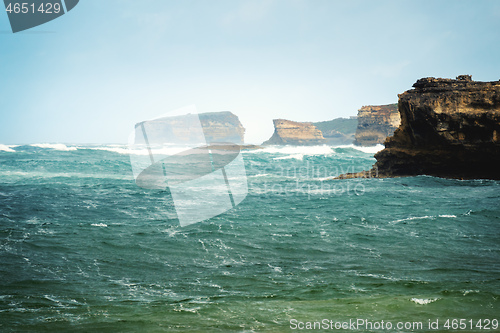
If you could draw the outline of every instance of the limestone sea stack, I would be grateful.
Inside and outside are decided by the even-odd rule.
[[[150,144],[158,144],[178,142],[180,138],[184,138],[186,142],[198,139],[192,129],[196,124],[201,125],[203,132],[203,140],[208,143],[221,142],[227,142],[239,144],[243,144],[245,129],[236,115],[228,111],[215,112],[203,113],[198,114],[199,123],[193,121],[192,117],[181,116],[165,117],[149,121],[136,124],[136,127],[142,124],[146,125]]]
[[[488,82],[474,82],[469,75],[461,75],[455,79],[429,78],[422,78],[414,84],[412,89],[400,94],[398,106],[401,117],[401,124],[394,134],[385,141],[385,149],[374,155],[377,160],[374,168],[380,177],[427,175],[450,178],[471,179],[500,179],[500,81]]]
[[[200,113],[199,118],[207,141],[208,143],[215,142],[228,142],[242,144],[244,143],[244,139],[245,129],[236,115],[228,111],[223,111],[219,112]]]
[[[298,122],[282,119],[274,119],[273,121],[275,130],[271,138],[263,143],[262,145],[316,145],[325,144],[326,140],[323,136],[322,132],[311,123],[307,122]]]
[[[373,146],[384,143],[384,142],[388,136],[392,136],[394,132],[400,124],[400,115],[398,111],[398,104],[388,104],[390,105],[364,106],[358,110],[358,117],[357,115],[358,122],[354,144],[360,146]]]

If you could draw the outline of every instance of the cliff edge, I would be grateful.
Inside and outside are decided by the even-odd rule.
[[[199,118],[204,132],[207,143],[216,142],[228,142],[240,144],[244,144],[244,137],[245,129],[236,115],[228,111],[223,111],[219,112],[199,113]]]
[[[231,112],[227,111],[203,113],[198,114],[199,124],[193,115],[181,116],[165,117],[136,124],[136,127],[143,124],[147,129],[150,144],[158,144],[179,142],[180,138],[184,141],[189,142],[193,141],[198,142],[206,141],[207,143],[222,142],[227,142],[239,144],[243,144],[245,129],[240,122],[238,117]],[[203,137],[198,137],[196,131],[191,130],[198,124],[201,125],[203,132]]]
[[[427,175],[450,178],[471,179],[481,178],[488,179],[500,179],[500,81],[488,82],[474,82],[469,75],[461,75],[455,79],[429,78],[420,79],[412,86],[415,88],[400,94],[398,106],[401,118],[401,124],[392,137],[387,138],[384,149],[375,155],[377,161],[374,167],[380,177]]]
[[[360,146],[373,146],[384,143],[387,137],[392,136],[394,132],[400,125],[400,115],[398,111],[398,104],[388,104],[390,105],[368,106],[364,106],[358,110],[358,123],[356,131],[354,144]]]
[[[273,121],[275,130],[271,138],[263,143],[262,145],[312,145],[325,144],[326,140],[323,136],[322,132],[311,123],[305,122],[298,122],[282,119],[274,119]]]

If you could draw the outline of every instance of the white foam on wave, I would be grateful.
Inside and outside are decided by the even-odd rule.
[[[294,154],[292,155],[291,155],[280,157],[273,158],[273,160],[279,160],[292,159],[303,160],[304,154]]]
[[[411,298],[411,301],[415,303],[420,305],[424,305],[432,303],[438,300],[438,298],[423,299],[417,298]]]
[[[396,220],[389,222],[392,223],[397,223],[405,221],[417,220],[424,219],[433,219],[436,217],[432,216],[422,216],[420,217],[412,217],[401,219]]]
[[[44,172],[34,171],[30,172],[16,171],[0,171],[0,176],[14,177],[27,178],[82,178],[109,179],[126,180],[130,180],[132,176],[130,175],[113,174],[97,173],[77,173],[65,172],[61,173]]]
[[[122,146],[114,145],[109,146],[93,147],[79,147],[79,149],[87,149],[104,151],[108,151],[120,154],[131,155],[146,156],[150,154],[150,150],[147,149],[147,147],[138,147],[130,148],[126,145]],[[151,148],[151,154],[158,156],[168,156],[180,153],[186,151],[186,147],[164,146],[162,147],[155,147]]]
[[[304,156],[311,155],[331,155],[336,153],[335,148],[341,148],[343,149],[348,148],[353,149],[369,154],[374,154],[384,149],[384,146],[380,144],[370,147],[355,146],[353,143],[349,145],[329,146],[328,145],[314,146],[267,146],[262,149],[258,149],[254,150],[244,151],[245,154],[252,153],[262,153],[281,154],[285,154],[289,156],[285,157],[279,157],[274,159],[293,159],[291,158],[300,159]]]
[[[265,173],[263,174],[259,174],[248,176],[247,177],[247,178],[251,178],[266,177],[271,177],[274,175]]]
[[[46,143],[39,143],[35,144],[32,144],[29,146],[47,149],[51,149],[61,151],[73,151],[77,150],[77,147],[69,147],[64,144],[58,143],[54,144]]]
[[[15,152],[15,150],[11,149],[17,147],[16,145],[8,145],[0,144],[0,151],[9,152]]]
[[[106,146],[104,147],[91,147],[79,148],[82,149],[96,150],[103,151],[108,151],[120,154],[129,154],[132,152],[126,147]],[[143,155],[147,155],[148,154],[147,149],[144,153],[143,151]]]
[[[92,224],[91,225],[91,226],[100,227],[108,227],[108,225],[104,223],[94,223]]]
[[[432,220],[437,218],[435,217],[446,218],[455,218],[458,216],[454,215],[439,215],[437,216],[428,216],[412,217],[401,219],[396,220],[389,222],[392,223],[397,223],[406,221],[419,220],[427,219],[431,219]]]
[[[243,153],[268,153],[273,154],[296,155],[327,155],[334,154],[332,147],[324,145],[318,146],[267,146],[262,149],[258,149],[246,151]]]
[[[357,146],[353,144],[349,144],[351,145],[345,145],[332,147],[335,148],[351,148],[360,151],[364,153],[370,154],[374,154],[384,149],[385,148],[384,145],[380,144],[375,145],[377,146],[367,146],[369,147],[361,146]]]

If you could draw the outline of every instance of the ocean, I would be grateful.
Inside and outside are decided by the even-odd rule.
[[[352,146],[274,147],[243,151],[249,193],[238,206],[220,215],[185,227],[180,226],[169,190],[142,189],[135,184],[127,145],[88,145],[36,144],[0,146],[0,332],[273,332],[318,331],[399,332],[497,331],[500,317],[500,181],[443,179],[426,176],[388,179],[375,178],[332,180],[338,174],[369,169],[375,160],[372,155],[382,147],[360,148]]]

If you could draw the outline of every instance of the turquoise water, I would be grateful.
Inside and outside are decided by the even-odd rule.
[[[248,177],[249,195],[236,208],[206,221],[180,228],[168,190],[146,190],[135,186],[126,146],[25,145],[0,148],[0,331],[74,331],[263,332],[292,332],[292,323],[328,320],[343,322],[360,319],[391,322],[423,322],[423,329],[392,329],[384,331],[425,331],[429,321],[439,320],[440,331],[447,331],[443,326],[447,319],[460,318],[468,320],[500,319],[500,182],[487,180],[450,180],[424,176],[392,179],[330,180],[339,173],[368,169],[374,162],[373,151],[364,152],[351,147],[274,147],[243,153]],[[357,331],[372,331],[364,326]]]

